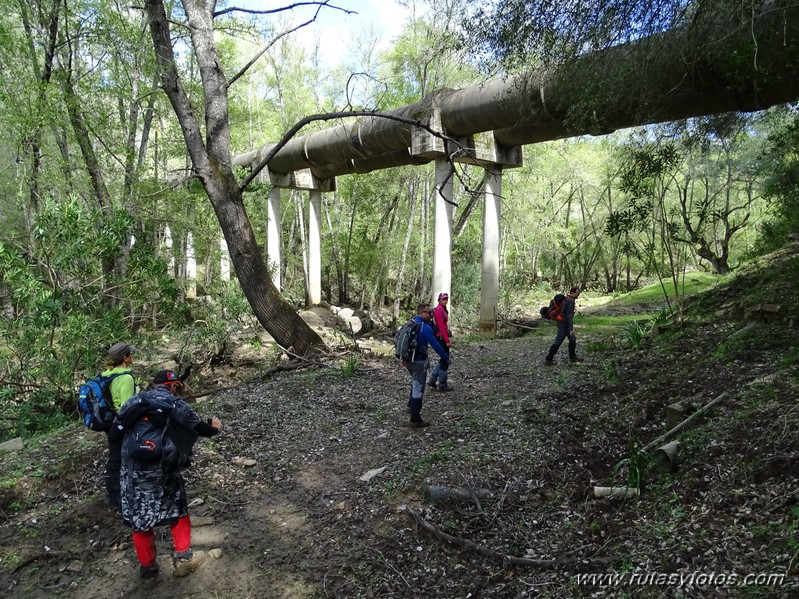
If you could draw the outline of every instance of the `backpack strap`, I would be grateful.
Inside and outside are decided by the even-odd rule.
[[[135,378],[131,372],[121,372],[119,373],[114,373],[106,377],[102,377],[105,379],[104,391],[107,390],[108,394],[107,400],[111,400],[109,404],[115,415],[118,415],[118,411],[113,403],[113,399],[111,395],[111,385],[114,380],[119,377],[126,375],[130,375],[133,380],[133,386],[134,396],[136,393],[136,385]]]

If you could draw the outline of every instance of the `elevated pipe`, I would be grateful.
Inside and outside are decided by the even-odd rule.
[[[436,110],[445,135],[462,137],[493,130],[496,142],[509,147],[586,134],[604,134],[620,128],[730,111],[754,111],[799,99],[797,68],[799,61],[799,7],[775,8],[768,2],[750,19],[720,20],[660,34],[580,57],[573,65],[550,71],[534,71],[515,77],[490,81],[460,90],[436,90],[420,102],[382,113],[409,121],[428,123]],[[307,168],[321,178],[429,161],[433,159],[410,155],[412,124],[374,116],[292,139],[267,164],[271,172],[286,173]],[[275,144],[270,144],[237,157],[234,164],[256,166]]]

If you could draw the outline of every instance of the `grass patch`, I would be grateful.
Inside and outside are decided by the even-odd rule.
[[[595,306],[601,306],[606,309],[621,308],[659,304],[665,304],[666,300],[660,282],[656,282],[631,292],[614,296],[596,297],[591,303]],[[680,293],[687,297],[704,291],[712,287],[719,282],[724,280],[717,275],[710,273],[693,272],[686,275],[684,285],[680,289]],[[664,285],[670,301],[674,299],[674,289],[670,280],[664,280]]]
[[[580,328],[590,330],[590,333],[600,335],[605,334],[610,335],[618,333],[623,330],[628,323],[634,320],[642,322],[646,321],[652,318],[656,312],[628,314],[618,316],[584,316],[580,315],[575,318],[575,322]]]

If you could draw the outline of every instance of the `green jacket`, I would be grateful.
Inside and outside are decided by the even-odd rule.
[[[103,371],[101,375],[105,377],[120,373],[127,373],[131,376],[119,376],[112,381],[110,385],[110,390],[115,410],[119,410],[125,402],[139,391],[139,388],[132,373],[130,368],[121,366]]]

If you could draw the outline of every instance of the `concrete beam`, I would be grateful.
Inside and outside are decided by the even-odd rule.
[[[266,169],[269,183],[276,187],[283,188],[325,192],[332,192],[336,190],[336,185],[335,178],[321,178],[315,175],[310,168],[306,168],[286,173],[281,173]],[[259,178],[263,181],[263,176]]]

